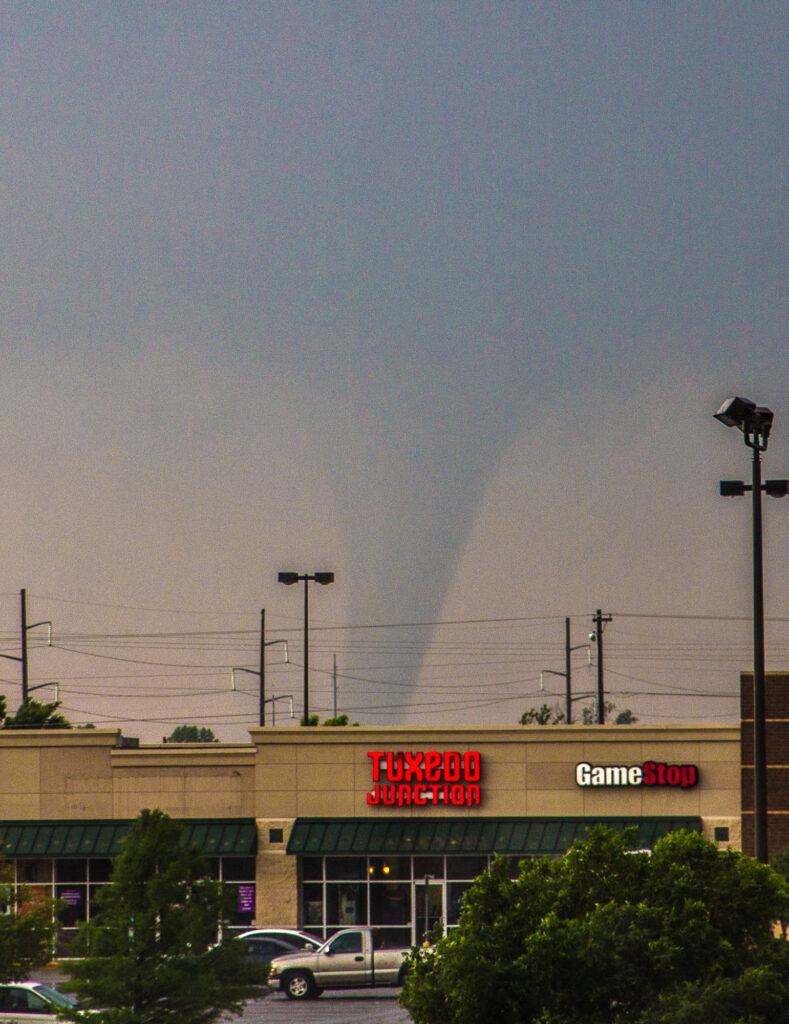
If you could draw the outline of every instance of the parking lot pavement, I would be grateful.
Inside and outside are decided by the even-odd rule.
[[[282,993],[272,993],[266,998],[250,1002],[242,1015],[226,1018],[227,1024],[305,1024],[411,1024],[410,1015],[397,1003],[398,988],[382,988],[373,990],[368,989],[325,992],[317,999],[300,1002],[289,1000]],[[33,972],[34,978],[57,988],[64,976],[57,969],[45,968]]]
[[[317,999],[295,1002],[278,993],[250,1003],[241,1017],[233,1017],[232,1021],[247,1024],[410,1024],[411,1018],[397,1001],[398,988],[383,988],[378,990],[345,990],[338,992],[326,992]]]

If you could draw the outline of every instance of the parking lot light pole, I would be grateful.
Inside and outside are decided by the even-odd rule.
[[[288,585],[292,585],[304,580],[304,637],[303,646],[304,650],[303,685],[304,696],[303,697],[304,713],[303,726],[309,726],[309,656],[308,619],[308,582],[313,581],[322,586],[330,585],[334,582],[335,577],[333,572],[317,572],[310,574],[300,574],[296,572],[278,572],[278,582]]]
[[[761,474],[761,453],[766,450],[774,416],[770,408],[757,406],[753,401],[737,397],[726,400],[714,416],[726,426],[736,427],[744,434],[744,444],[752,449],[752,482],[749,486],[742,481],[720,481],[720,494],[724,496],[741,496],[750,490],[752,494],[753,557],[753,634],[754,640],[753,729],[754,785],[754,851],[756,859],[764,864],[769,860],[767,802],[764,622],[763,541],[761,494],[763,490],[770,496],[783,498],[789,491],[789,480],[768,480],[763,485]]]

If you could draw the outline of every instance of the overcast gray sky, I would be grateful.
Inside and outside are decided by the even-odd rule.
[[[613,701],[647,716],[733,721],[738,669],[749,667],[749,503],[718,499],[717,479],[750,473],[746,447],[710,417],[727,394],[745,394],[777,412],[765,474],[789,475],[789,350],[786,337],[787,6],[781,3],[4,3],[0,9],[0,310],[3,515],[0,621],[5,652],[18,652],[19,588],[29,590],[29,621],[53,620],[55,649],[38,648],[47,631],[32,631],[31,683],[57,679],[69,715],[155,739],[183,720],[208,724],[224,739],[243,738],[257,716],[252,675],[231,692],[229,666],[255,667],[259,609],[265,605],[270,638],[289,636],[290,668],[271,646],[269,692],[300,695],[301,592],[276,585],[277,570],[335,570],[336,585],[310,593],[315,627],[390,625],[391,629],[317,629],[313,641],[315,708],[330,710],[332,655],[337,654],[339,706],[364,722],[512,721],[541,698],[539,669],[563,667],[563,616],[573,615],[574,642],[584,643],[595,607],[615,614],[605,636]],[[766,505],[768,614],[769,668],[789,668],[789,502]],[[0,664],[9,703],[19,699],[17,664]],[[517,619],[440,627],[402,624]],[[579,650],[578,686],[590,682]],[[700,687],[725,697],[691,700]]]

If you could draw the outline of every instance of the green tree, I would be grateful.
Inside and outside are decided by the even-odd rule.
[[[100,895],[98,916],[82,926],[80,940],[86,958],[68,963],[69,985],[86,1008],[102,1008],[90,1018],[98,1024],[209,1024],[228,1012],[239,1012],[243,1001],[258,994],[264,980],[259,965],[245,963],[243,946],[233,941],[215,945],[223,914],[224,894],[221,884],[210,879],[199,849],[185,846],[183,827],[159,810],[144,810],[132,825],[121,853],[114,862],[111,880]]]
[[[551,725],[560,724],[565,718],[564,714],[556,705],[553,709],[548,704],[543,704],[539,709],[532,707],[523,713],[519,721],[520,725]]]
[[[175,728],[171,734],[165,738],[165,742],[170,743],[207,743],[218,742],[218,740],[210,728],[193,725],[182,725]]]
[[[322,724],[323,726],[338,727],[349,726],[349,716],[346,714],[342,714],[338,716],[325,719]],[[357,722],[352,723],[353,727],[358,727],[359,723]]]
[[[562,858],[523,861],[518,878],[510,878],[508,863],[500,859],[477,881],[466,896],[458,927],[432,949],[414,951],[401,999],[416,1024],[769,1024],[789,1023],[789,943],[773,935],[773,922],[782,916],[787,902],[787,882],[770,868],[734,851],[721,851],[697,833],[674,833],[657,842],[652,855],[630,852],[637,832],[596,828]]]
[[[33,891],[26,887],[15,888],[10,866],[0,858],[0,983],[27,978],[31,971],[48,963],[52,956],[54,938],[56,904],[50,900],[36,899]]]
[[[565,714],[559,705],[550,706],[544,703],[540,708],[530,708],[522,714],[519,723],[523,725],[556,725],[565,721]],[[634,724],[639,720],[629,708],[617,714],[614,722],[618,725]],[[589,706],[582,708],[581,724],[586,725],[596,724],[596,711],[594,707]],[[611,716],[615,709],[615,704],[605,701],[606,719],[610,721]]]
[[[614,724],[621,725],[635,724],[638,719],[629,708],[617,714],[614,720]],[[596,706],[587,706],[582,709],[582,724],[587,725],[592,725],[597,723],[597,719]],[[604,704],[606,721],[610,722],[613,714],[616,709],[616,705],[609,701],[605,701]]]
[[[62,702],[40,703],[28,697],[19,707],[15,715],[6,717],[2,727],[9,729],[65,729],[72,728],[71,723],[62,715],[56,712]],[[5,701],[3,697],[3,712],[5,709]]]

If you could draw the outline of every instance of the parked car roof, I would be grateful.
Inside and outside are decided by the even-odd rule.
[[[288,943],[293,947],[299,949],[308,948],[317,949],[324,941],[313,935],[296,929],[278,928],[273,927],[249,930],[236,937],[240,939],[269,937]]]
[[[57,1013],[59,1008],[76,1008],[78,1004],[70,997],[44,984],[33,981],[15,981],[0,984],[0,1019],[16,1020],[18,1014],[20,1020],[30,1019],[34,1013],[37,1019],[44,1017],[50,1018],[53,1023],[58,1020]]]

